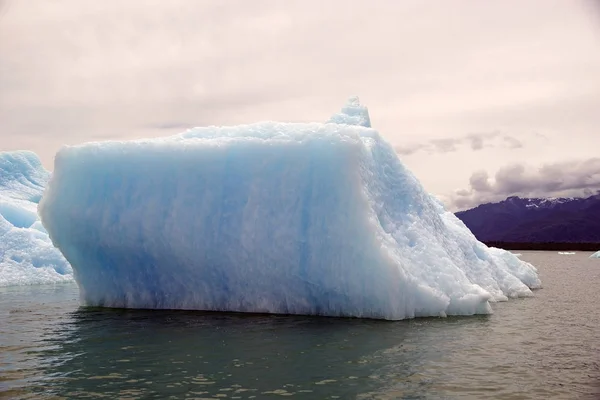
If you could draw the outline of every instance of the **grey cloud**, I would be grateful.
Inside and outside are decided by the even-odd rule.
[[[517,195],[525,197],[535,197],[584,196],[593,194],[600,190],[600,158],[592,158],[583,160],[560,162],[542,165],[538,168],[532,168],[522,164],[513,164],[500,168],[496,173],[492,182],[486,171],[478,171],[472,174],[469,188],[456,191],[452,201],[453,207],[457,209],[471,208],[481,203],[499,201],[511,195]]]
[[[522,148],[523,146],[522,142],[515,138],[510,136],[504,136],[503,138],[508,147],[512,149]]]
[[[394,149],[398,154],[403,155],[409,155],[425,149],[427,148],[427,145],[423,144],[409,144],[411,145],[401,146],[395,146]]]
[[[464,189],[460,189],[456,191],[456,194],[460,196],[468,196],[470,192],[468,191],[470,190]]]
[[[404,145],[399,145],[395,147],[397,153],[403,155],[410,155],[422,151],[430,153],[448,153],[457,151],[461,147],[467,146],[474,151],[478,151],[486,148],[503,147],[511,149],[523,148],[523,144],[517,139],[511,136],[503,135],[497,131],[492,132],[472,133],[461,137],[438,139],[431,140],[425,143],[419,143]],[[501,137],[501,141],[496,140]]]
[[[471,150],[481,150],[484,146],[485,141],[489,141],[499,136],[500,132],[495,131],[491,132],[474,134],[470,134],[466,136],[466,140],[470,143]],[[494,146],[488,143],[488,146]]]
[[[483,141],[482,137],[478,136],[476,136],[469,138],[469,139],[471,143],[471,148],[474,150],[481,150],[483,147]]]
[[[487,171],[478,171],[473,174],[470,179],[470,185],[473,190],[479,192],[489,192],[493,190],[489,182],[489,177]],[[469,191],[465,190],[461,193],[466,193],[462,195],[468,195]]]
[[[433,148],[436,152],[446,153],[448,152],[452,152],[456,151],[456,146],[461,142],[458,140],[450,138],[446,139],[432,140],[430,143]]]

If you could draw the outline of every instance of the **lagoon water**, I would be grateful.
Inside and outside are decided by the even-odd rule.
[[[268,398],[288,397],[307,399],[428,399],[432,398],[467,399],[557,399],[600,398],[600,260],[588,259],[590,253],[560,255],[555,252],[522,252],[522,258],[538,267],[545,288],[535,292],[535,297],[494,304],[494,314],[487,316],[418,319],[398,322],[288,316],[226,314],[197,312],[94,309],[79,307],[77,285],[40,286],[0,288],[0,398],[28,399],[101,398],[115,399]]]

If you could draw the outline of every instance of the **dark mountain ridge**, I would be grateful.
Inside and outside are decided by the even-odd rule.
[[[463,221],[480,241],[487,242],[538,243],[600,243],[600,194],[584,198],[554,198],[556,199],[510,197],[503,201],[496,203],[488,203],[480,205],[472,209],[456,213],[457,217]]]

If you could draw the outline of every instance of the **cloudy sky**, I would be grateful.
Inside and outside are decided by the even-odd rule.
[[[600,6],[594,1],[535,0],[521,1],[397,1],[305,0],[271,1],[55,0],[0,0],[0,150],[30,149],[37,152],[50,170],[55,152],[64,144],[161,136],[177,133],[191,126],[249,123],[261,120],[324,121],[351,95],[358,95],[370,110],[372,123],[395,148],[401,158],[429,190],[455,210],[513,195],[535,196],[586,195],[600,190]]]

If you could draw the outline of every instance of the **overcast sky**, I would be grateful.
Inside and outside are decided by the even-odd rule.
[[[600,190],[600,7],[594,1],[538,0],[520,1],[331,1],[235,1],[93,0],[35,1],[0,0],[0,150],[31,149],[40,155],[45,165],[52,170],[53,156],[62,145],[90,141],[165,136],[192,126],[248,123],[263,120],[300,121],[324,121],[353,94],[369,107],[372,123],[395,148],[403,161],[428,189],[454,210],[515,195],[532,196],[585,195]]]

